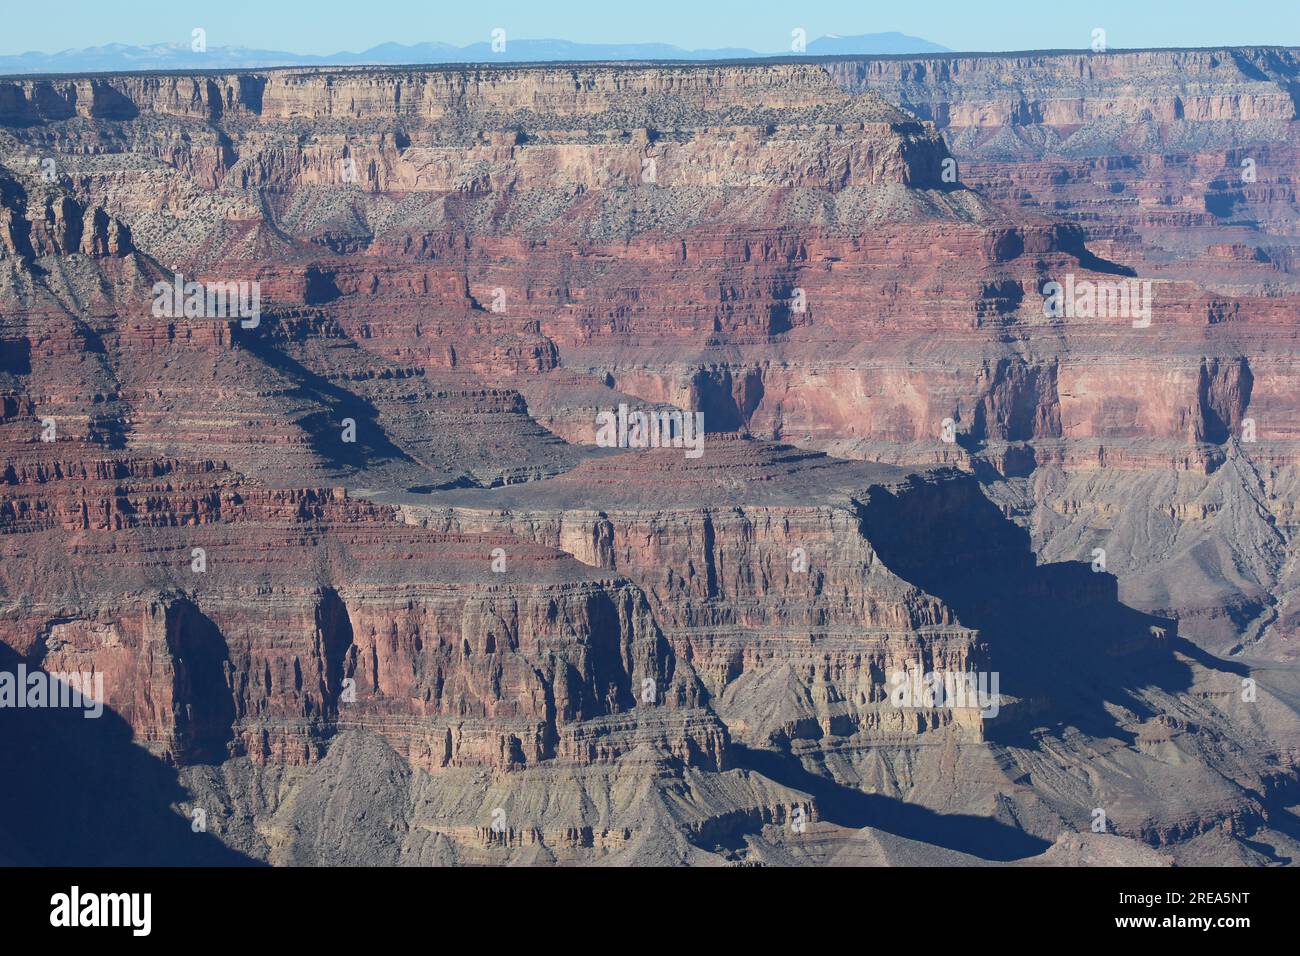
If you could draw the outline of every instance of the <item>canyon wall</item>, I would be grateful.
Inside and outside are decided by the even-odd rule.
[[[0,80],[0,646],[16,666],[102,675],[113,749],[75,725],[0,732],[0,758],[18,767],[44,732],[75,754],[121,751],[119,792],[164,779],[133,817],[154,860],[192,862],[169,836],[175,820],[204,809],[220,850],[275,863],[825,863],[859,852],[864,833],[911,861],[1025,860],[1064,853],[1102,805],[1136,860],[1155,844],[1187,862],[1273,863],[1294,849],[1285,818],[1295,783],[1296,361],[1295,51],[1252,50],[858,59],[740,65],[290,70]],[[595,415],[620,407],[703,414],[700,448],[602,448]],[[898,706],[896,674],[997,675],[999,705]],[[188,281],[258,289],[256,315],[160,309],[159,291]],[[43,805],[35,789],[0,806],[0,832]],[[1052,314],[1049,283],[1102,293]]]

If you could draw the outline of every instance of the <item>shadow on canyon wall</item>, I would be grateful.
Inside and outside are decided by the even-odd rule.
[[[225,846],[213,834],[192,832],[190,821],[171,807],[188,799],[173,769],[133,742],[130,726],[106,707],[98,718],[87,718],[79,708],[4,708],[0,709],[0,857],[11,864],[48,866],[181,865],[231,866],[256,865],[254,860]],[[27,663],[28,674],[43,672],[5,645],[0,643],[0,671],[16,674],[19,663]]]
[[[944,814],[882,794],[865,793],[808,770],[792,755],[733,744],[731,753],[738,766],[753,770],[785,786],[807,793],[814,798],[819,818],[830,823],[852,829],[871,827],[905,838],[934,845],[990,861],[1007,862],[1041,854],[1050,846],[1049,842],[991,818],[960,814]]]
[[[379,422],[379,411],[372,403],[360,396],[336,385],[304,365],[264,336],[244,335],[238,340],[246,350],[272,368],[283,373],[297,383],[299,393],[303,398],[328,410],[312,412],[301,419],[299,424],[306,434],[313,450],[335,469],[361,472],[383,462],[400,462],[414,465],[413,460],[400,448],[392,442]],[[355,441],[343,442],[344,419],[355,421]]]
[[[1116,577],[1080,561],[1038,565],[1027,531],[1008,519],[983,493],[974,475],[932,484],[920,477],[896,492],[874,485],[858,504],[862,531],[885,564],[900,577],[945,601],[963,625],[979,629],[984,661],[978,666],[999,672],[1001,693],[1022,700],[984,723],[987,739],[1037,750],[1043,734],[1053,735],[1071,726],[1092,737],[1136,745],[1136,734],[1117,723],[1115,704],[1144,721],[1160,713],[1141,691],[1155,689],[1175,695],[1191,688],[1191,668],[1174,652],[1207,668],[1239,676],[1249,673],[1247,667],[1217,659],[1177,635],[1174,621],[1138,611],[1119,602]],[[989,817],[941,813],[881,794],[865,793],[837,782],[792,754],[732,745],[735,763],[814,797],[821,819],[847,828],[869,827],[998,863],[1039,855],[1049,842]],[[1285,831],[1292,820],[1288,813],[1278,826]]]
[[[167,643],[175,666],[175,699],[184,704],[177,709],[175,731],[178,761],[184,764],[202,763],[219,764],[228,757],[236,715],[234,698],[228,682],[229,650],[225,637],[216,624],[185,596],[173,596],[168,602],[165,610]]]
[[[1138,691],[1154,687],[1175,695],[1191,687],[1191,670],[1172,653],[1189,645],[1176,634],[1176,622],[1130,608],[1119,601],[1117,578],[1082,561],[1037,564],[1027,531],[1008,519],[982,492],[974,476],[951,489],[915,487],[896,494],[876,485],[858,508],[863,531],[887,566],[905,580],[941,598],[967,627],[977,628],[987,649],[987,668],[999,672],[1001,693],[1028,703],[985,722],[985,730],[992,740],[1035,747],[1029,730],[1074,727],[1096,738],[1134,743],[1135,734],[1119,726],[1107,703],[1122,706],[1143,720],[1157,715]],[[1198,654],[1203,665],[1236,673],[1238,669]]]

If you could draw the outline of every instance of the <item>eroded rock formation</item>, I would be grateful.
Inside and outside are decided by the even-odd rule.
[[[127,813],[144,861],[491,863],[1279,862],[1291,858],[1298,730],[1294,706],[1296,233],[1294,51],[1253,50],[912,58],[742,65],[310,70],[0,80],[0,664],[102,676],[108,725],[0,710],[0,763],[86,752],[119,754],[98,805],[104,814],[152,780]],[[619,407],[702,412],[709,436],[696,459],[680,448],[600,448],[595,415]],[[999,705],[898,706],[894,675],[915,672],[997,675]],[[1148,284],[1150,314],[1044,311],[1047,282]],[[256,283],[260,314],[167,315],[155,285]],[[59,861],[128,859],[84,809]],[[29,858],[15,820],[40,816],[51,780],[0,802],[0,831]],[[202,810],[208,831],[186,844],[185,818]],[[1110,837],[1089,832],[1103,807]]]

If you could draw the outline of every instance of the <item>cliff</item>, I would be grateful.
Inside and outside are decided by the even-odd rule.
[[[19,768],[45,733],[56,755],[107,753],[102,807],[148,790],[130,816],[146,860],[194,861],[161,836],[201,808],[215,840],[192,849],[282,863],[826,862],[853,857],[919,859],[926,840],[950,861],[1093,858],[1075,836],[1106,806],[1115,840],[1099,856],[1149,858],[1133,839],[1191,861],[1221,832],[1252,863],[1290,852],[1282,811],[1295,779],[1294,647],[1296,449],[1295,51],[1261,50],[851,59],[744,65],[292,70],[0,80],[0,648],[8,664],[102,675],[110,721],[99,730],[0,710],[0,764]],[[620,407],[703,413],[701,451],[600,447],[595,413]],[[999,706],[899,706],[894,674],[913,671],[998,676]],[[258,289],[258,315],[166,313],[156,296],[177,281]],[[68,811],[33,788],[0,802],[0,830],[15,838],[15,820]],[[130,857],[83,807],[76,833],[97,860]],[[1047,310],[1048,282],[1101,298]]]

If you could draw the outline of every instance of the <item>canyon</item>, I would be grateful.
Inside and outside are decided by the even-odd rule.
[[[1300,856],[1299,510],[1300,52],[1286,47],[1101,53],[941,54],[716,63],[320,68],[0,78],[0,668],[102,675],[105,715],[0,707],[0,765],[17,784],[0,796],[0,862],[25,864],[1284,865]],[[707,437],[697,458],[679,448],[603,447],[598,422],[620,408],[701,413]],[[178,281],[257,284],[259,320],[167,314],[156,295]],[[898,674],[995,674],[999,703],[897,705]],[[1132,280],[1149,290],[1150,314],[1044,307],[1049,282],[1089,289]]]

